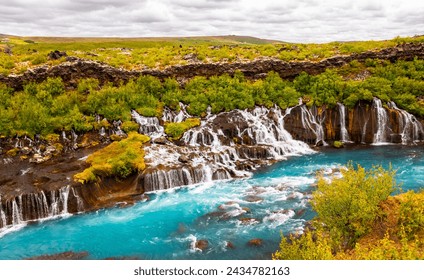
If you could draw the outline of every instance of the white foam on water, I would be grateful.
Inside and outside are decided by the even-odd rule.
[[[285,223],[291,218],[294,216],[295,216],[295,212],[291,209],[290,210],[284,211],[276,211],[272,212],[268,210],[267,211],[268,215],[263,218],[263,223],[267,223],[268,224],[272,227],[277,227]]]

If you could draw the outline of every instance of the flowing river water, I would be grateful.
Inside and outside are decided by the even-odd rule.
[[[116,207],[77,215],[63,215],[51,220],[42,221],[19,228],[0,237],[0,259],[21,259],[48,254],[55,254],[67,251],[88,252],[87,259],[124,258],[137,259],[269,259],[278,246],[282,234],[302,231],[306,222],[315,216],[308,203],[315,184],[317,171],[330,175],[337,175],[339,168],[351,161],[368,168],[374,165],[392,166],[396,171],[397,182],[402,184],[403,191],[410,189],[418,190],[424,187],[424,154],[422,145],[414,146],[386,145],[388,146],[367,146],[335,150],[324,147],[320,152],[308,155],[294,156],[282,161],[255,171],[252,177],[243,179],[216,181],[149,193],[150,199],[125,208]],[[194,246],[198,240],[207,240],[207,247],[202,250]],[[261,239],[262,243],[259,247],[247,243],[253,239]]]

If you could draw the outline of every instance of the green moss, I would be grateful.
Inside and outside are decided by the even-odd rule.
[[[57,134],[49,134],[45,137],[45,141],[46,140],[50,143],[54,143],[59,141],[59,135]]]
[[[15,148],[8,150],[6,153],[6,155],[12,157],[16,156],[19,151],[19,148]]]
[[[104,148],[95,152],[88,157],[86,161],[90,166],[83,171],[74,175],[74,180],[81,183],[86,183],[96,181],[100,177],[108,177],[113,176],[119,178],[124,178],[135,172],[141,171],[145,169],[143,144],[150,140],[148,136],[142,135],[134,132],[130,132],[127,138],[120,141],[116,141]]]
[[[191,128],[195,127],[200,125],[200,119],[196,118],[188,118],[188,119],[182,122],[178,123],[166,123],[165,126],[165,132],[169,137],[172,140],[177,140],[181,138],[184,133],[185,132]]]
[[[334,141],[333,143],[333,147],[337,148],[341,148],[345,146],[344,145],[343,142],[339,141]]]
[[[122,123],[121,128],[124,132],[128,133],[132,131],[138,131],[139,127],[140,126],[136,123],[131,121],[126,121]]]
[[[119,141],[123,138],[121,136],[116,134],[112,134],[111,136],[110,134],[110,139],[113,141]]]

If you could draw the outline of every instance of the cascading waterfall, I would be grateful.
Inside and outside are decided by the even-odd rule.
[[[12,225],[17,225],[21,224],[23,219],[22,214],[22,207],[20,207],[18,206],[18,202],[19,202],[20,205],[22,205],[22,198],[20,195],[17,202],[15,198],[12,202]]]
[[[386,110],[383,108],[381,100],[377,98],[373,98],[373,108],[374,108],[376,112],[377,122],[377,130],[374,136],[373,144],[378,144],[387,143],[387,138],[386,133],[388,117]]]
[[[179,105],[179,109],[178,113],[174,111],[167,107],[164,108],[163,113],[162,120],[165,122],[181,122],[191,117],[187,112],[186,109],[186,105],[180,102]]]
[[[340,119],[340,140],[344,142],[349,142],[350,140],[349,134],[346,128],[346,109],[344,105],[340,103],[337,103],[339,109]]]
[[[322,117],[315,117],[315,115],[305,106],[307,105],[298,105],[301,109],[301,119],[303,127],[310,130],[311,131],[316,135],[316,140],[315,144],[317,145],[320,143],[324,144],[322,145],[328,145],[325,141],[324,129],[323,128],[323,123],[325,119]]]
[[[131,112],[132,117],[136,123],[140,125],[139,129],[139,133],[150,136],[153,139],[160,137],[164,135],[164,128],[161,126],[157,117],[146,117],[142,116],[137,112],[133,109]]]
[[[4,211],[3,210],[1,196],[0,197],[0,223],[1,221],[0,226],[0,230],[3,227],[5,227],[7,222],[6,220],[6,216]]]
[[[3,228],[25,225],[29,221],[41,220],[46,219],[51,219],[60,216],[65,216],[70,215],[68,211],[68,205],[69,195],[71,187],[68,185],[58,190],[52,190],[47,194],[43,191],[36,193],[31,193],[23,195],[20,195],[8,201],[2,201],[0,196],[0,235]]]
[[[75,197],[77,204],[77,209],[78,213],[79,213],[83,212],[85,208],[84,207],[84,203],[80,196],[78,195],[77,191],[73,188],[71,188],[73,196]]]
[[[155,191],[190,184],[250,176],[250,171],[271,160],[281,160],[287,156],[314,153],[305,142],[294,140],[284,128],[284,117],[280,108],[276,107],[269,109],[262,107],[257,107],[253,110],[236,110],[215,115],[210,114],[202,121],[200,126],[186,132],[179,141],[184,142],[184,146],[168,145],[164,147],[146,147],[146,163],[149,167],[143,174],[141,184],[146,191]],[[233,125],[233,135],[229,135],[221,129],[222,121]],[[251,144],[247,145],[235,142],[234,138],[243,139],[248,138]],[[189,157],[184,159],[184,163],[179,162],[180,156]],[[166,119],[170,119],[170,114],[168,113]]]
[[[424,130],[422,124],[411,114],[397,107],[398,106],[392,101],[388,103],[388,107],[398,112],[399,122],[399,132],[400,130],[402,144],[407,144],[413,142],[419,142],[424,136]]]

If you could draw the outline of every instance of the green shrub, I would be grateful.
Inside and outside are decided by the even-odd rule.
[[[412,191],[409,191],[401,196],[400,209],[399,221],[399,225],[404,229],[405,235],[409,238],[413,238],[416,233],[420,230],[424,228],[424,193],[417,194]]]
[[[275,260],[330,260],[334,259],[332,252],[331,243],[327,235],[326,237],[324,232],[320,231],[312,231],[308,230],[300,236],[292,235],[288,237],[282,237],[281,242],[279,246],[279,250],[274,253],[272,257]]]
[[[395,171],[390,168],[386,171],[381,167],[374,167],[367,171],[359,165],[355,169],[352,164],[349,164],[347,170],[341,170],[343,178],[332,178],[331,182],[324,178],[319,178],[317,186],[317,190],[313,193],[312,207],[316,211],[320,221],[323,223],[330,232],[331,236],[335,236],[343,245],[348,247],[353,245],[357,239],[367,233],[370,229],[376,217],[380,214],[379,205],[382,201],[386,200],[391,193],[396,190],[396,183],[394,177]]]
[[[165,133],[169,136],[171,140],[177,140],[181,138],[184,133],[185,132],[191,128],[195,127],[200,125],[200,119],[196,118],[191,118],[179,123],[166,123],[165,126]]]
[[[139,125],[136,123],[132,121],[126,121],[122,123],[121,128],[124,132],[128,133],[132,131],[138,131],[139,129]]]
[[[133,132],[129,132],[128,138],[114,142],[102,149],[95,152],[88,157],[86,161],[90,166],[83,171],[74,175],[74,180],[81,183],[86,183],[95,181],[100,177],[114,176],[118,178],[125,178],[134,172],[141,171],[145,169],[143,144],[149,140],[149,137]]]
[[[40,55],[35,56],[31,61],[32,65],[37,65],[42,64],[47,62],[47,56],[45,55],[40,54]]]
[[[338,148],[342,148],[344,146],[343,142],[339,141],[334,141],[333,143],[333,147]]]

